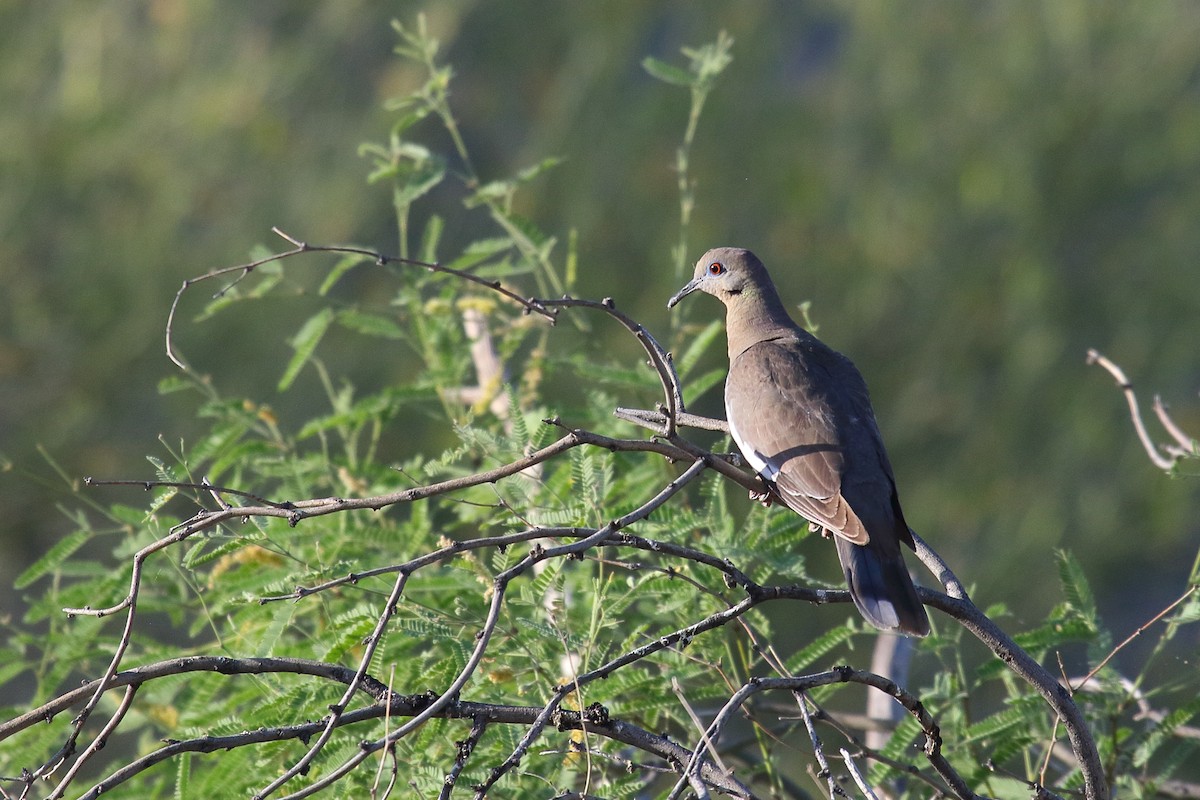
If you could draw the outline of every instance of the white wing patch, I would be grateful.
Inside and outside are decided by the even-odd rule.
[[[758,474],[773,482],[777,479],[780,469],[779,465],[773,463],[766,457],[747,444],[745,440],[739,433],[727,408],[727,417],[732,436],[743,456],[750,464]]]

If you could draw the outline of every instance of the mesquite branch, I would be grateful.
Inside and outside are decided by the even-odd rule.
[[[466,724],[442,794],[448,798],[482,741],[496,725],[519,725],[524,732],[507,758],[492,767],[483,782],[471,788],[479,799],[516,767],[536,743],[556,731],[578,731],[619,742],[661,760],[653,769],[669,769],[699,797],[714,791],[743,799],[756,795],[713,756],[725,728],[760,692],[801,692],[836,683],[860,683],[894,697],[921,725],[928,765],[949,791],[961,799],[978,796],[942,755],[941,728],[914,693],[879,675],[845,667],[803,675],[751,678],[735,690],[687,745],[614,717],[602,706],[572,709],[563,705],[585,687],[667,650],[683,651],[691,641],[738,621],[767,603],[804,601],[812,604],[849,603],[847,591],[759,583],[732,562],[692,545],[640,535],[635,528],[710,469],[749,490],[762,491],[763,484],[733,458],[709,452],[680,434],[681,427],[724,431],[724,422],[687,414],[672,358],[643,325],[618,310],[612,300],[530,299],[497,282],[439,265],[398,259],[361,248],[312,246],[276,230],[295,248],[248,264],[216,270],[183,283],[171,306],[166,329],[167,355],[186,369],[173,343],[172,330],[182,294],[197,282],[233,276],[222,293],[263,264],[312,252],[357,254],[381,264],[397,261],[448,274],[496,293],[528,312],[553,321],[562,309],[600,313],[617,322],[639,342],[662,389],[663,405],[653,410],[617,408],[616,415],[650,429],[649,439],[621,438],[568,426],[556,417],[545,422],[563,432],[559,439],[499,467],[374,496],[271,499],[233,487],[175,481],[87,481],[94,486],[129,484],[153,488],[191,489],[206,507],[133,555],[127,594],[106,606],[65,608],[67,615],[99,617],[123,614],[122,632],[102,676],[0,724],[0,741],[78,707],[63,745],[17,780],[25,797],[37,783],[63,772],[49,798],[62,797],[138,701],[139,688],[172,676],[203,671],[228,677],[279,673],[341,686],[340,696],[319,719],[257,730],[169,741],[112,772],[82,795],[97,798],[158,763],[185,753],[205,753],[289,740],[305,743],[304,751],[284,772],[267,778],[255,797],[273,796],[310,768],[337,731],[388,719],[384,734],[368,734],[351,756],[324,766],[318,778],[284,796],[302,798],[333,785],[381,750],[389,750],[433,718],[461,720]],[[130,667],[128,652],[139,631],[139,596],[150,579],[146,564],[203,532],[248,518],[281,518],[294,527],[321,516],[411,504],[508,479],[580,448],[645,455],[688,466],[661,486],[648,486],[621,517],[595,526],[538,526],[454,542],[396,564],[368,566],[343,576],[258,599],[263,603],[302,602],[373,576],[389,575],[394,578],[354,667],[303,659],[198,655]],[[536,564],[595,556],[601,548],[644,553],[677,563],[720,574],[726,590],[708,596],[717,610],[696,613],[690,625],[647,637],[646,641],[552,687],[541,706],[476,702],[468,698],[495,637],[514,583],[529,579]],[[529,552],[495,575],[487,591],[487,608],[457,674],[433,691],[405,694],[405,687],[390,688],[369,667],[407,592],[426,570],[480,552],[526,545]],[[1090,799],[1107,800],[1108,790],[1096,746],[1072,695],[972,603],[951,569],[917,536],[917,553],[945,593],[921,588],[921,600],[970,632],[1044,698],[1054,716],[1063,721]],[[87,723],[109,692],[123,696],[89,744],[79,747]]]

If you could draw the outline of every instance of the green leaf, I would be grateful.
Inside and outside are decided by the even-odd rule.
[[[250,544],[250,541],[242,537],[228,539],[203,538],[189,549],[182,560],[183,567],[193,570],[202,565],[217,559],[227,554],[237,551]],[[213,547],[213,543],[217,544]]]
[[[1028,713],[1026,709],[1018,707],[1004,709],[968,727],[959,741],[959,744],[963,745],[992,737],[1002,732],[1027,724]]]
[[[289,626],[298,607],[295,603],[287,602],[276,603],[275,611],[270,622],[264,630],[257,647],[254,652],[261,654],[270,655],[274,654],[276,646],[285,630]]]
[[[408,333],[390,317],[367,313],[351,309],[338,311],[336,317],[338,322],[343,326],[364,335],[393,340],[405,339]]]
[[[431,263],[437,263],[437,250],[444,227],[444,221],[441,216],[434,214],[429,217],[423,233],[419,250],[421,260]]]
[[[920,724],[917,719],[910,715],[906,715],[896,726],[882,752],[884,756],[895,762],[906,763],[910,761],[914,753],[912,745],[913,741],[922,734]],[[879,763],[872,767],[870,775],[872,783],[882,783],[891,768]]]
[[[440,159],[432,158],[414,163],[409,169],[399,172],[396,176],[397,183],[393,192],[393,203],[396,208],[403,208],[411,205],[414,201],[427,193],[440,183],[446,175],[446,166]]]
[[[642,66],[652,77],[669,84],[681,86],[691,86],[694,80],[694,76],[686,70],[648,56],[642,61]]]
[[[185,752],[178,759],[174,792],[174,796],[175,800],[187,800],[190,796],[189,786],[190,786],[192,754]]]
[[[719,367],[711,370],[690,381],[687,386],[689,401],[694,402],[697,398],[702,396],[713,387],[723,382],[727,374],[727,369],[723,367]]]
[[[18,576],[14,583],[15,589],[24,589],[35,581],[51,571],[56,569],[93,536],[93,531],[85,529],[81,529],[69,534],[54,545],[39,559]]]
[[[854,636],[855,631],[844,625],[840,625],[811,642],[786,661],[786,666],[790,674],[796,674],[825,656],[834,649]]]
[[[713,343],[719,336],[724,327],[722,319],[715,319],[706,326],[697,334],[693,336],[687,348],[682,355],[676,362],[676,367],[681,380],[687,377],[700,359],[708,350]]]
[[[278,391],[286,391],[292,384],[305,364],[309,361],[334,318],[334,312],[330,309],[326,308],[309,318],[290,342],[294,352],[277,387]]]
[[[508,236],[478,240],[467,246],[459,257],[446,266],[459,270],[466,270],[475,265],[488,259],[497,254],[513,247],[515,242]]]
[[[1180,607],[1173,616],[1168,617],[1169,621],[1175,625],[1179,625],[1194,622],[1200,619],[1200,594],[1194,593],[1189,601]]]
[[[394,388],[363,398],[344,411],[314,419],[305,424],[296,435],[297,440],[304,440],[322,431],[346,426],[353,427],[373,420],[390,418],[399,408],[414,401],[437,399],[436,391],[426,387],[412,387]]]
[[[318,290],[319,296],[325,296],[340,279],[353,268],[364,263],[374,263],[374,259],[364,254],[345,254],[337,263],[324,280]]]
[[[1135,766],[1139,768],[1144,767],[1155,754],[1162,744],[1172,737],[1178,728],[1200,712],[1200,695],[1170,712],[1152,730],[1135,752],[1133,760]]]
[[[229,420],[221,420],[214,425],[210,434],[202,439],[193,447],[188,462],[198,464],[213,458],[224,452],[241,438],[249,428],[249,421],[243,418]]]
[[[174,498],[178,495],[178,489],[171,487],[157,493],[147,508],[146,518],[153,515]]]
[[[1070,606],[1081,614],[1090,622],[1094,623],[1096,619],[1096,609],[1095,600],[1082,567],[1072,554],[1064,550],[1057,550],[1056,554],[1060,579],[1065,597]]]
[[[157,390],[160,395],[166,395],[189,389],[195,388],[195,381],[188,376],[169,376],[160,380],[157,386]]]
[[[332,662],[339,661],[346,653],[362,646],[364,642],[374,629],[376,622],[375,618],[360,612],[355,611],[335,619],[333,629],[336,633],[328,647],[320,655],[321,660]]]
[[[517,174],[516,180],[520,183],[527,183],[531,181],[542,173],[551,169],[564,162],[564,158],[551,156],[546,158],[534,165],[520,170]]]

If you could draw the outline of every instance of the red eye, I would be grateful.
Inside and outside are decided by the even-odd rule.
[[[708,267],[708,273],[713,276],[718,276],[724,273],[725,269],[724,265],[719,262],[713,262]]]

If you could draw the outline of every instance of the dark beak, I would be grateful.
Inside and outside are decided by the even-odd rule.
[[[684,297],[696,290],[699,286],[702,278],[694,278],[677,292],[675,295],[670,298],[667,304],[668,309],[673,307]]]

